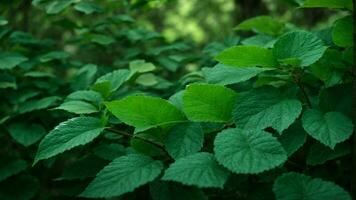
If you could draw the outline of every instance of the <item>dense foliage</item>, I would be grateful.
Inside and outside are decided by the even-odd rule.
[[[234,33],[223,41],[207,44],[203,50],[186,39],[169,42],[159,33],[143,27],[133,16],[145,10],[154,10],[155,1],[32,0],[34,1],[4,1],[0,21],[0,90],[2,97],[0,108],[0,199],[7,200],[99,198],[114,199],[151,199],[155,200],[190,199],[194,200],[207,199],[351,200],[352,169],[353,142],[352,135],[354,131],[352,100],[354,75],[353,9],[351,0],[288,0],[290,4],[301,9],[328,9],[338,13],[328,28],[309,30],[270,16],[256,16],[238,23]],[[42,26],[32,27],[33,35],[28,29],[29,9],[37,22],[41,22],[49,30],[41,30]],[[11,19],[14,4],[26,12]]]

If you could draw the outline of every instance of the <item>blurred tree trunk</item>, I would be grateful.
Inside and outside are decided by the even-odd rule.
[[[267,14],[267,10],[266,6],[262,0],[234,0],[236,16],[236,20],[238,24],[239,23],[244,20],[255,16]]]

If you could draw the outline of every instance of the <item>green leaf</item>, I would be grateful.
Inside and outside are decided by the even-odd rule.
[[[2,16],[0,16],[0,26],[4,26],[4,25],[8,24],[8,20]]]
[[[148,74],[143,74],[137,77],[138,78],[134,81],[138,84],[144,86],[152,86],[157,84],[158,83],[158,79],[155,75],[151,73],[146,73]]]
[[[280,133],[287,128],[297,119],[300,114],[302,110],[302,105],[299,101],[295,99],[291,99],[282,95],[280,91],[275,88],[269,87],[267,88],[261,88],[253,90],[241,95],[237,98],[235,107],[233,111],[233,117],[235,122],[237,126],[244,127],[244,129],[263,129],[268,127],[272,127]]]
[[[286,173],[277,178],[273,186],[273,190],[276,196],[276,200],[315,200],[334,199],[351,200],[350,195],[342,188],[334,183],[317,178],[313,178],[305,175],[293,172],[289,172],[291,173]]]
[[[70,54],[64,51],[53,51],[51,52],[50,52],[46,54],[41,56],[40,58],[40,62],[44,62],[42,63],[48,62],[54,60],[62,60],[67,58],[71,55]]]
[[[333,149],[337,143],[343,142],[351,136],[353,131],[353,125],[351,120],[347,117],[341,113],[337,112],[329,112],[324,114],[318,110],[312,109],[308,109],[310,110],[305,111],[302,117],[303,128],[305,129],[308,134],[317,140]]]
[[[144,73],[154,71],[156,68],[156,66],[149,62],[147,62],[144,60],[134,60],[129,63],[129,67],[131,71],[132,74],[137,73]]]
[[[206,79],[208,83],[224,85],[239,83],[250,79],[265,71],[271,70],[272,69],[255,67],[238,68],[221,64],[217,64],[215,67],[211,68],[203,68],[202,70],[203,74]]]
[[[335,44],[341,47],[351,47],[354,45],[353,28],[353,23],[354,25],[353,19],[351,15],[350,15],[336,21],[332,30],[332,39]]]
[[[57,126],[50,132],[49,132],[41,142],[38,149],[35,159],[34,164],[41,160],[50,158],[63,152],[71,149],[78,146],[87,144],[96,138],[104,130],[104,126],[100,120],[96,118],[92,117],[76,117],[78,118],[73,118],[61,123]]]
[[[340,9],[345,8],[351,10],[352,10],[353,5],[352,0],[306,0],[302,3],[302,7],[307,8],[325,8]]]
[[[235,128],[233,129],[228,129],[224,130],[217,135],[214,142],[214,151],[218,162],[233,172],[245,174],[253,174],[262,172],[276,167],[284,163],[287,159],[286,153],[282,146],[275,137],[273,137],[270,133],[260,130],[254,130],[252,131]]]
[[[53,109],[55,109],[64,110],[71,113],[80,114],[89,114],[94,113],[99,111],[98,108],[93,105],[93,104],[82,101],[76,100],[72,100],[74,101],[67,101],[63,103],[59,106]]]
[[[183,100],[183,109],[187,116],[191,121],[206,122],[227,122],[232,118],[231,113],[236,96],[236,94],[234,91],[223,86],[210,84],[191,84],[193,85],[188,85],[184,93]]]
[[[80,12],[82,12],[88,15],[89,14],[96,13],[94,12],[99,13],[103,12],[103,8],[92,2],[82,2],[84,1],[77,3],[74,7],[74,9]]]
[[[98,78],[95,83],[94,86],[99,84],[102,83],[109,82],[110,84],[110,92],[116,91],[120,86],[130,78],[130,71],[126,69],[120,69],[106,74]]]
[[[20,105],[18,109],[20,114],[26,113],[31,111],[45,109],[55,104],[60,98],[56,96],[50,96],[52,97],[47,97],[40,99],[32,100],[25,102],[24,103]]]
[[[11,160],[3,158],[1,158],[0,167],[0,181],[2,181],[25,170],[27,167],[28,166],[26,161],[18,159],[16,160]]]
[[[273,55],[271,50],[262,47],[254,46],[237,46],[226,49],[214,58],[221,63],[226,65],[230,65],[236,67],[276,67],[277,63]]]
[[[307,133],[304,130],[300,122],[299,121],[296,123],[292,124],[289,128],[284,131],[282,135],[278,137],[279,142],[280,142],[287,153],[288,156],[290,156],[300,148],[303,146],[306,141],[307,137]]]
[[[293,59],[293,60],[298,59],[300,60],[300,66],[303,67],[308,66],[314,63],[320,59],[323,55],[327,48],[321,39],[312,33],[304,31],[293,31],[295,32],[290,32],[283,35],[278,39],[274,45],[273,52],[274,56],[281,62],[288,60]]]
[[[28,58],[23,56],[23,55],[16,53],[10,53],[6,52],[4,53],[0,53],[0,70],[9,69],[11,69],[24,62],[28,60]]]
[[[100,93],[94,91],[88,90],[79,90],[81,91],[76,91],[72,93],[67,96],[67,99],[72,100],[82,100],[90,102],[98,103],[102,101],[103,99]]]
[[[213,155],[205,152],[201,152],[185,157],[179,159],[169,166],[161,180],[167,180],[174,181],[182,183],[186,185],[192,185],[203,188],[208,187],[214,187],[223,188],[226,181],[229,175],[228,171],[217,163]]]
[[[123,122],[136,128],[136,131],[142,131],[147,129],[164,125],[177,123],[182,122],[186,120],[184,114],[168,101],[160,98],[147,96],[129,96],[122,99],[109,102],[105,103],[105,104],[108,109],[112,114]]]
[[[15,123],[10,125],[7,129],[9,132],[12,138],[13,138],[19,143],[27,147],[35,143],[41,139],[46,133],[46,131],[41,125],[32,123],[31,124],[23,123]]]
[[[0,73],[0,89],[4,89],[8,88],[17,89],[17,87],[16,80],[14,76],[10,75],[7,73]]]
[[[98,146],[94,148],[94,154],[99,157],[106,160],[113,160],[118,157],[122,156],[126,154],[126,150],[124,146],[120,144],[112,143],[114,144],[103,144]]]
[[[40,186],[38,179],[29,175],[22,175],[11,179],[10,179],[0,183],[0,199],[7,200],[29,200],[34,199],[35,196],[39,190]],[[21,192],[18,191],[20,190]]]
[[[182,185],[164,181],[155,181],[150,184],[150,193],[153,200],[207,200],[207,198],[202,191],[197,188],[193,187],[184,186]]]
[[[156,156],[160,156],[165,155],[165,153],[162,149],[157,147],[157,146],[145,141],[140,138],[143,138],[147,140],[159,143],[162,143],[162,131],[158,128],[153,128],[143,132],[137,133],[130,139],[130,144],[133,149],[141,154],[153,157]]]
[[[115,38],[113,38],[113,37],[101,34],[95,34],[91,36],[91,41],[104,46],[107,46],[115,42]]]
[[[204,133],[200,124],[196,123],[186,123],[182,124],[179,124],[173,127],[172,127],[170,131],[166,137],[165,144],[165,146],[170,156],[176,159],[187,156],[194,153],[199,151],[203,146],[204,137]]]
[[[264,33],[270,35],[276,35],[280,34],[284,26],[282,23],[276,20],[269,16],[258,16],[246,20],[239,24],[236,28],[236,30],[250,30],[259,33]]]
[[[326,162],[346,155],[350,153],[351,152],[351,148],[349,144],[350,143],[341,143],[335,146],[334,150],[331,149],[320,143],[314,143],[311,147],[308,153],[306,161],[308,165],[312,165],[312,166],[324,164]]]
[[[84,197],[95,198],[105,198],[109,197],[118,196],[133,191],[140,186],[152,181],[160,174],[163,167],[163,164],[159,161],[154,160],[149,157],[137,154],[129,154],[129,155],[120,157],[114,160],[107,166],[98,173],[96,178],[94,179],[80,196]]]
[[[73,0],[54,0],[56,1],[52,1],[46,8],[47,15],[48,14],[57,14],[59,13],[69,6],[75,1]]]
[[[62,174],[59,178],[56,178],[56,180],[65,180],[84,179],[90,177],[95,177],[98,172],[105,166],[107,165],[107,161],[104,160],[92,155],[91,155],[79,160],[75,161],[66,166]]]

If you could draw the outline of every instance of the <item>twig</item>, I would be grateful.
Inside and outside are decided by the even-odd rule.
[[[166,149],[165,149],[163,144],[157,142],[147,138],[143,137],[139,135],[134,135],[121,130],[116,129],[112,127],[109,127],[105,129],[108,131],[113,132],[129,138],[136,138],[153,145],[158,148],[165,152],[166,153],[167,153]]]

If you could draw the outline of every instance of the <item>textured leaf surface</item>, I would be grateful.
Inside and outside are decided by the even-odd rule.
[[[12,138],[13,138],[19,143],[27,147],[35,143],[41,139],[46,133],[45,129],[40,125],[36,124],[16,123],[15,124],[11,124],[8,128],[8,130]]]
[[[258,66],[263,67],[276,67],[277,63],[273,55],[271,50],[256,46],[236,46],[225,50],[215,57],[216,60],[223,64],[238,67],[254,67]]]
[[[287,157],[286,153],[281,144],[269,133],[259,130],[255,130],[251,131],[234,128],[235,129],[227,129],[221,132],[216,136],[214,144],[214,151],[218,162],[233,172],[237,173],[250,174],[259,173],[276,167],[286,161]]]
[[[212,122],[225,122],[231,120],[231,114],[234,102],[236,97],[236,93],[232,90],[220,85],[204,84],[192,84],[187,87],[184,93],[183,100],[183,109],[189,119],[193,121]]]
[[[100,120],[96,118],[90,117],[76,117],[61,123],[50,132],[45,137],[41,142],[38,149],[35,159],[34,164],[40,160],[49,158],[80,145],[86,144],[90,142],[98,136],[103,131],[104,127]]]
[[[89,114],[94,113],[99,111],[97,107],[96,107],[90,103],[82,101],[72,100],[74,101],[67,101],[63,103],[59,106],[54,109],[64,110],[72,113],[79,114]]]
[[[253,90],[238,97],[236,103],[235,107],[233,111],[233,117],[236,124],[247,129],[255,128],[258,129],[263,129],[269,127],[276,129],[280,133],[285,129],[289,127],[296,119],[302,111],[302,107],[301,103],[297,100],[288,98],[283,96],[277,89],[273,88],[261,88],[259,89]]]
[[[82,100],[92,102],[98,103],[102,101],[103,99],[100,93],[94,91],[88,90],[80,90],[72,93],[67,96],[67,99],[74,100]]]
[[[21,63],[26,61],[29,59],[22,55],[15,53],[0,53],[0,70],[7,69],[11,69],[15,67]]]
[[[345,17],[340,19],[335,22],[332,32],[332,36],[333,42],[337,45],[341,47],[349,47],[353,46],[353,26],[354,22],[352,16],[347,16]]]
[[[140,131],[159,126],[167,124],[179,123],[186,120],[184,114],[168,101],[160,98],[147,96],[130,96],[120,100],[116,100],[105,104],[110,112],[119,119],[123,122],[129,125],[133,126]]]
[[[217,163],[213,155],[205,152],[201,152],[185,157],[179,159],[172,164],[170,166],[165,172],[164,176],[161,178],[164,180],[169,180],[178,182],[182,183],[186,185],[192,185],[200,187],[216,187],[223,188],[224,185],[229,175],[228,171]]]
[[[324,44],[323,41],[316,36],[312,33],[304,31],[296,31],[294,32],[286,33],[278,39],[274,45],[273,52],[274,56],[281,62],[285,61],[289,62],[295,59],[297,60],[299,65],[303,67],[310,65],[314,63],[320,59],[323,55],[327,48]]]
[[[166,137],[165,143],[166,149],[170,155],[171,156],[175,159],[176,159],[187,156],[198,151],[202,148],[204,139],[204,133],[199,123],[185,123],[183,124],[179,124],[173,127],[172,128]]]
[[[305,175],[293,172],[291,172],[282,175],[276,179],[273,188],[277,200],[315,200],[334,199],[351,200],[350,195],[342,188],[334,183],[317,178],[313,178]]]
[[[347,117],[341,113],[337,112],[329,112],[324,114],[317,110],[311,109],[303,113],[302,120],[303,126],[307,133],[314,138],[329,147],[334,148],[336,144],[346,140],[352,135],[353,127],[352,121]]]
[[[271,69],[265,68],[254,67],[238,68],[221,64],[219,64],[212,68],[203,68],[202,70],[203,74],[206,79],[208,83],[226,85],[233,84],[245,81],[250,79],[251,78],[256,76],[261,73]]]
[[[264,33],[270,35],[277,35],[282,31],[283,27],[284,27],[282,23],[276,20],[269,16],[256,16],[258,17],[251,18],[246,20],[239,24],[236,28],[238,30],[249,30],[254,31],[258,33]]]
[[[100,198],[118,196],[133,191],[140,186],[152,181],[160,174],[163,167],[163,164],[159,161],[154,160],[149,157],[137,154],[129,154],[129,155],[120,157],[114,160],[107,166],[99,172],[96,178],[94,179],[80,196],[94,198]]]

